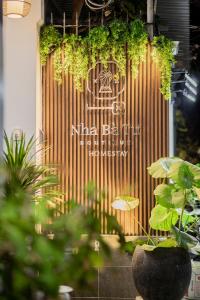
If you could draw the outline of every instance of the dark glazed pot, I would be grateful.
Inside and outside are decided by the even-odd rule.
[[[151,252],[142,250],[140,247],[137,247],[134,254],[133,259],[133,276],[136,288],[144,300],[181,300],[185,294],[189,286],[191,277],[191,261],[188,253],[185,249],[181,248],[158,248]]]

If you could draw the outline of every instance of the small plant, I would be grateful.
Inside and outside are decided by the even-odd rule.
[[[172,65],[175,61],[173,53],[173,44],[171,40],[170,40],[166,37],[162,35],[154,37],[152,44],[153,46],[153,50],[152,55],[154,60],[158,66],[160,70],[161,74],[161,92],[165,98],[167,100],[171,99],[171,83],[172,69]]]
[[[42,189],[46,191],[45,193],[49,198],[51,193],[52,195],[54,194],[50,190],[58,184],[57,177],[53,174],[53,170],[47,167],[36,164],[36,158],[35,153],[36,141],[32,136],[26,143],[26,138],[24,132],[17,141],[14,137],[8,138],[7,134],[4,132],[5,149],[3,155],[2,163],[6,170],[7,174],[7,180],[5,185],[6,195],[12,194],[15,187],[20,188],[26,192],[29,192],[34,198],[40,197],[39,191]]]

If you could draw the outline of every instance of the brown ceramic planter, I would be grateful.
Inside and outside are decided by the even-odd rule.
[[[188,253],[185,249],[181,248],[158,248],[151,252],[145,251],[138,247],[137,247],[134,254],[133,259],[133,276],[136,288],[144,300],[181,300],[188,289],[191,277],[191,261]]]

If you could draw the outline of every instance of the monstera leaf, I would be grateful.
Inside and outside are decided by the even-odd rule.
[[[158,185],[154,191],[154,194],[156,197],[157,202],[162,206],[163,206],[167,208],[179,208],[183,207],[185,199],[184,193],[182,190],[176,191],[174,185],[173,185],[162,184]]]
[[[154,178],[164,178],[168,177],[169,172],[172,165],[178,162],[180,162],[184,161],[178,158],[172,158],[164,157],[166,158],[161,158],[157,161],[151,164],[151,166],[147,168],[150,175]]]
[[[169,209],[158,204],[152,209],[151,216],[149,222],[152,229],[164,231],[170,231],[172,227],[172,226],[176,224],[178,220],[178,214],[176,210],[171,208]]]

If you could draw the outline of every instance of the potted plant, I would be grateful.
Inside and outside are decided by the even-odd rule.
[[[183,230],[184,224],[188,216],[185,210],[186,206],[194,200],[193,196],[200,182],[200,168],[190,163],[177,158],[161,158],[150,166],[148,169],[149,174],[156,179],[162,180],[162,183],[158,184],[154,192],[156,203],[154,208],[152,209],[149,221],[150,228],[149,232],[154,230],[153,235],[147,234],[144,239],[137,239],[134,243],[135,250],[133,257],[133,276],[136,287],[138,291],[144,300],[181,300],[188,289],[191,277],[191,262],[188,250],[197,244],[197,240],[192,236]],[[160,231],[166,233],[164,237],[159,235]]]

